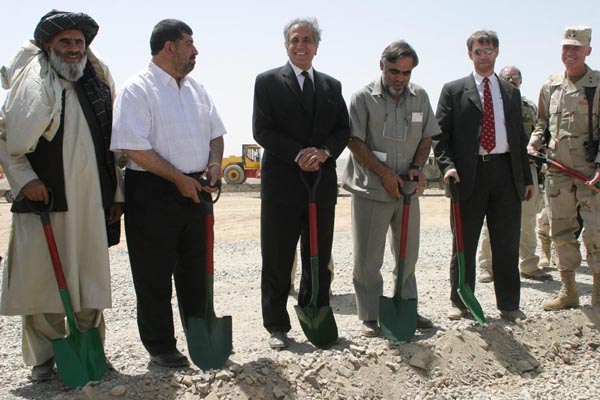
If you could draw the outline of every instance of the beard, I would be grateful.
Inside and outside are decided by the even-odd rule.
[[[404,86],[400,89],[396,89],[390,84],[388,82],[385,75],[383,73],[382,76],[382,81],[384,88],[391,96],[396,97],[400,96],[403,92],[404,90]]]
[[[400,96],[403,92],[404,91],[404,87],[403,87],[400,89],[396,89],[389,85],[385,84],[384,85],[385,89],[387,90],[389,94],[395,97],[396,97]]]
[[[403,87],[400,89],[396,89],[392,86],[388,84],[384,77],[383,82],[384,88],[391,96],[396,97],[400,96],[403,92],[404,91],[404,87]]]
[[[50,48],[49,61],[52,66],[61,77],[71,82],[76,82],[83,76],[85,67],[87,62],[87,54],[82,54],[80,62],[74,63],[68,63],[64,61],[65,57],[73,54],[73,52],[68,52],[62,53],[54,48]]]
[[[194,69],[195,65],[195,57],[194,57],[187,59],[187,60],[180,56],[178,56],[175,61],[175,68],[182,76],[186,76],[187,75]]]

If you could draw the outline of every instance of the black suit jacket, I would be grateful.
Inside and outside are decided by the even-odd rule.
[[[322,176],[317,193],[317,203],[322,206],[332,206],[336,203],[337,191],[337,179],[335,161],[348,143],[350,133],[348,112],[342,94],[340,81],[314,70],[315,102],[314,116],[308,112],[302,101],[300,87],[291,65],[288,63],[282,67],[267,71],[257,76],[255,86],[253,116],[253,137],[264,149],[261,173],[261,199],[292,204],[307,204],[307,191],[300,179],[300,169],[294,160],[302,148],[314,146],[318,148],[327,147],[333,156],[321,166]]]
[[[473,193],[482,129],[483,110],[473,74],[464,78],[445,84],[440,95],[436,114],[442,133],[434,137],[433,148],[439,166],[443,173],[452,168],[456,168],[461,181],[458,186],[461,199],[466,199]],[[520,199],[524,200],[524,186],[533,184],[526,151],[528,140],[525,134],[523,124],[520,91],[511,84],[499,79],[503,103],[508,143],[509,145],[514,187]]]

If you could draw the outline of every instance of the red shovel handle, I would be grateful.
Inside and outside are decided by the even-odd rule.
[[[460,206],[460,200],[459,193],[455,180],[451,177],[449,181],[449,185],[452,203],[456,233],[456,238],[457,252],[463,252],[464,250],[463,238],[462,229],[462,222]]]
[[[217,197],[213,199],[212,194],[204,191],[198,193],[201,201],[205,208],[205,216],[206,220],[205,224],[206,246],[206,272],[209,277],[214,276],[214,215],[213,204],[216,203],[220,196],[221,190],[221,180],[218,180],[214,186],[210,185],[207,179],[202,179],[198,180],[202,186],[215,187],[218,189]]]
[[[544,155],[538,154],[533,154],[529,153],[528,155],[529,159],[538,163],[546,163],[555,168],[581,181],[586,182],[591,180],[592,178],[587,176],[556,161]],[[595,185],[600,190],[600,182],[596,182]]]
[[[52,191],[48,189],[49,200],[47,205],[40,201],[32,201],[26,198],[24,199],[28,207],[32,212],[40,217],[42,224],[50,255],[55,276],[59,289],[66,289],[66,282],[63,271],[55,238],[50,221],[49,214],[53,206],[53,198]]]
[[[318,244],[317,225],[318,227],[317,218],[317,214],[316,191],[321,178],[322,172],[320,168],[316,175],[313,185],[311,186],[307,180],[304,172],[300,171],[300,176],[302,181],[304,185],[307,189],[309,193],[309,226],[310,248],[310,256],[313,257],[318,255]]]

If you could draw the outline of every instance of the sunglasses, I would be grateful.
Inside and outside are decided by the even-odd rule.
[[[521,78],[520,74],[513,74],[511,75],[501,75],[501,78],[506,81],[512,80],[515,81],[521,79]]]
[[[487,48],[485,49],[476,49],[471,52],[477,56],[481,56],[483,54],[488,55],[488,56],[493,54],[495,50],[496,49]]]

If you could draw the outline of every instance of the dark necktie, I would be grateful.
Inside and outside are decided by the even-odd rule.
[[[489,153],[496,147],[495,128],[495,124],[493,102],[489,85],[489,80],[486,76],[483,81],[484,85],[484,96],[483,107],[484,105],[482,130],[481,145],[484,150]]]
[[[308,111],[312,114],[314,109],[314,88],[313,83],[308,72],[303,70],[301,74],[304,78],[302,90],[302,95],[303,101]]]

